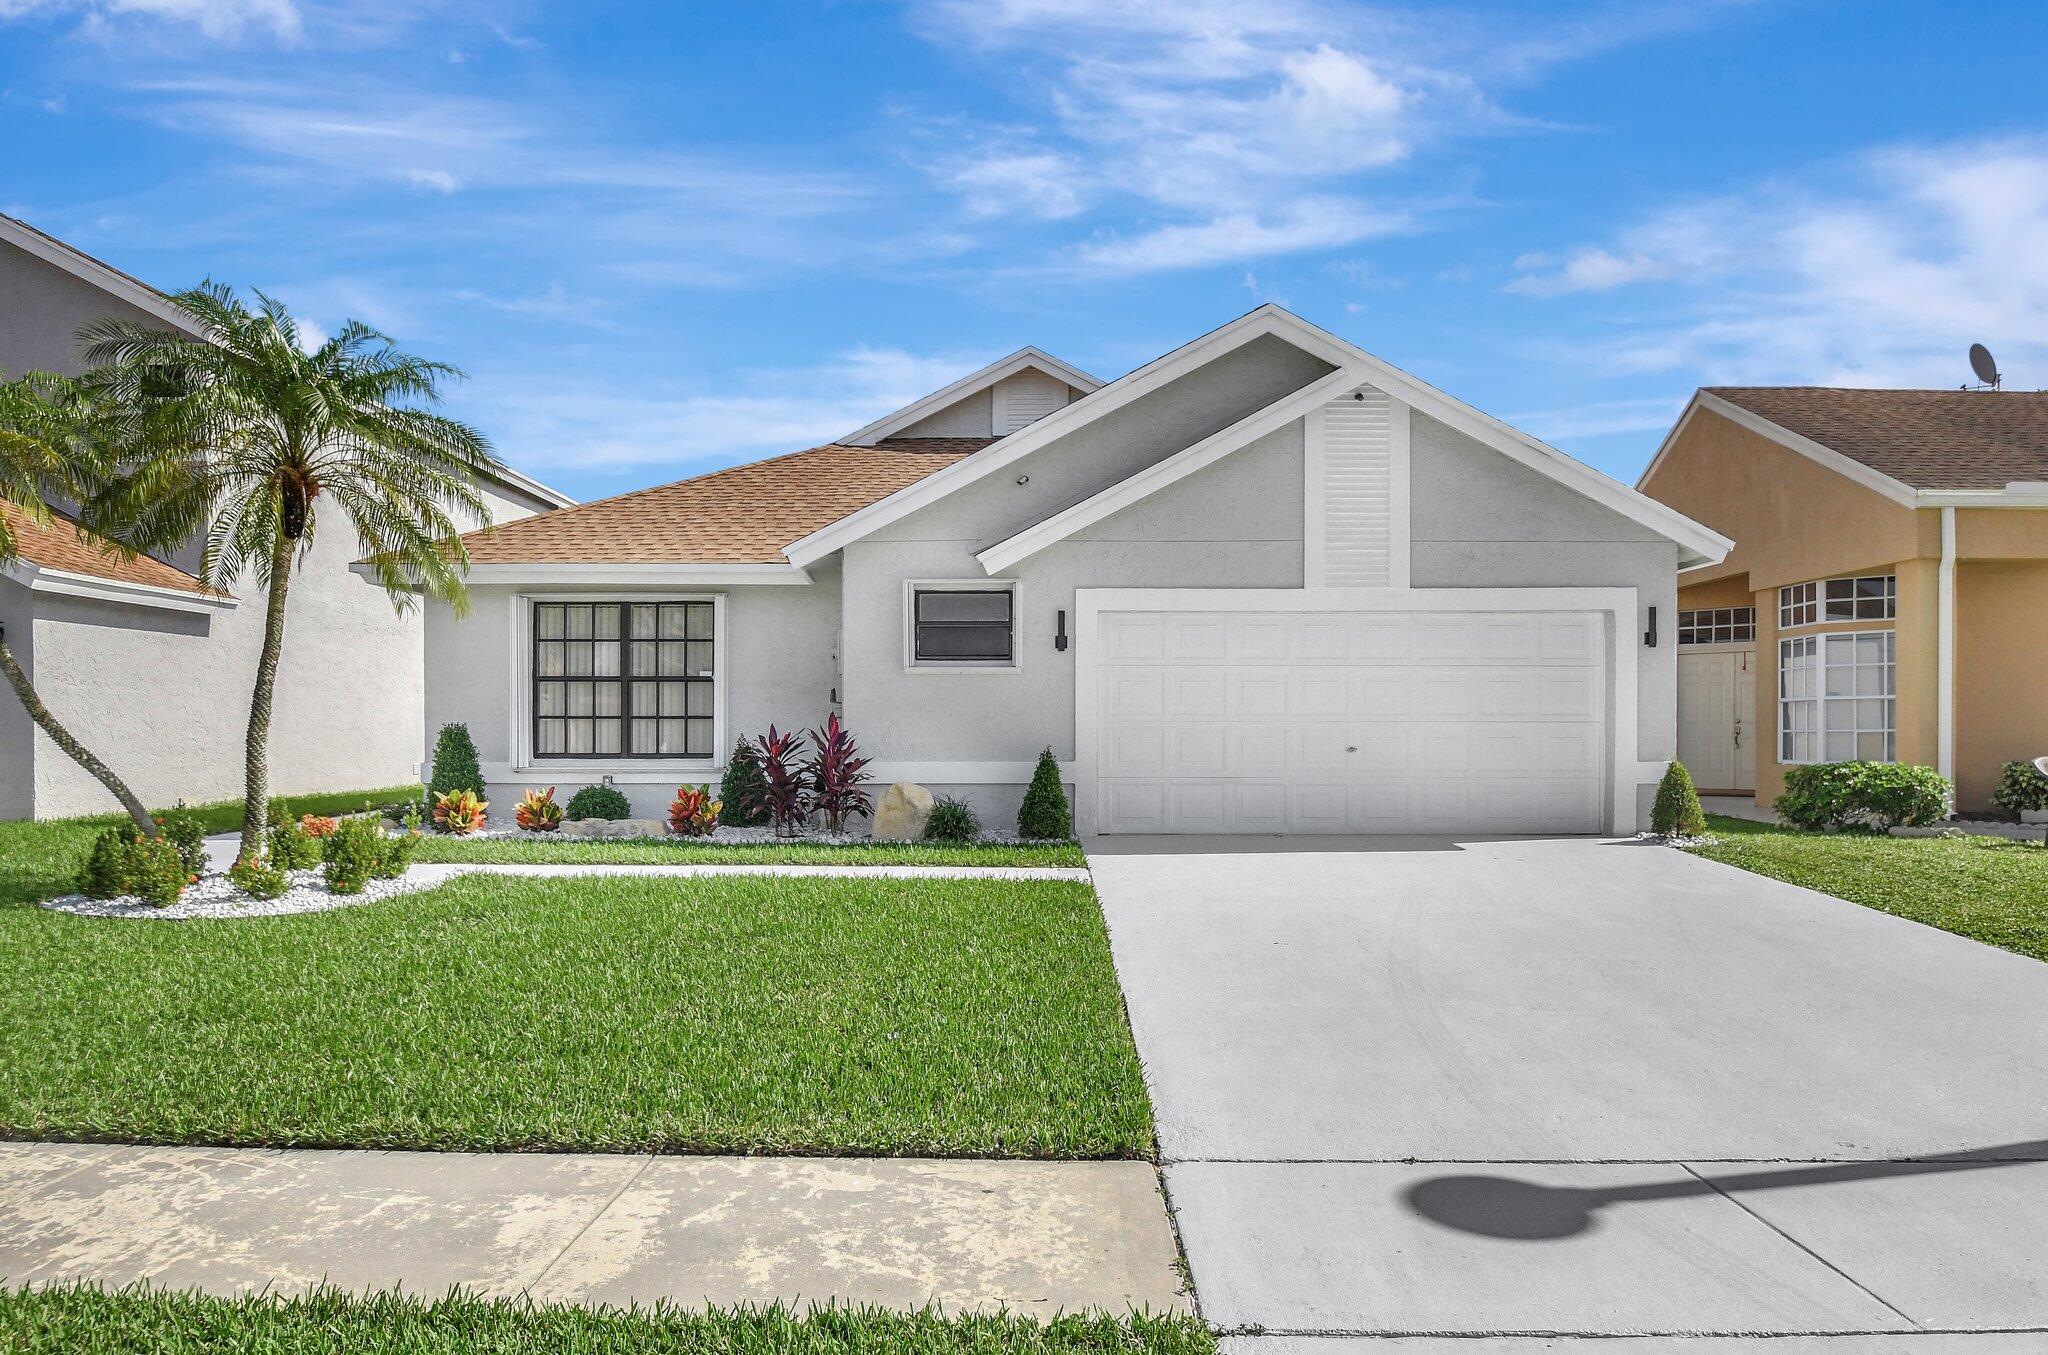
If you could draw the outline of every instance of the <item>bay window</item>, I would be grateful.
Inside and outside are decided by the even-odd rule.
[[[1820,634],[1781,639],[1779,669],[1780,761],[1789,764],[1861,760],[1890,762],[1896,758],[1895,635],[1890,630]]]

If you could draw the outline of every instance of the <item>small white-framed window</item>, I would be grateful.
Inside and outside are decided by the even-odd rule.
[[[1859,760],[1889,762],[1896,759],[1895,633],[1887,630],[1830,633],[1781,639],[1779,668],[1780,762],[1790,764]]]
[[[911,580],[905,584],[905,666],[915,670],[1013,670],[1019,666],[1018,619],[1018,588],[1011,580]]]
[[[1828,622],[1894,619],[1896,614],[1896,579],[1893,575],[1836,578],[1788,586],[1780,589],[1780,628],[1786,628]]]
[[[1755,637],[1755,609],[1752,605],[1743,607],[1681,610],[1678,615],[1678,644],[1693,645],[1752,642]]]

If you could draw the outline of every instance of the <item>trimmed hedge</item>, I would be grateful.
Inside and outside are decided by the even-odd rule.
[[[1773,802],[1773,809],[1789,824],[1816,832],[1849,829],[1886,830],[1895,826],[1918,826],[1948,817],[1953,802],[1951,784],[1931,768],[1898,764],[1852,761],[1792,767],[1786,774],[1786,791]]]

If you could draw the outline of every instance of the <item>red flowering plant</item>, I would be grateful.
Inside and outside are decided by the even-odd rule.
[[[834,712],[823,729],[809,733],[813,753],[804,768],[811,785],[814,809],[824,815],[828,830],[834,835],[843,834],[847,817],[856,814],[873,814],[873,801],[863,785],[872,779],[864,769],[871,759],[859,755],[855,741]]]

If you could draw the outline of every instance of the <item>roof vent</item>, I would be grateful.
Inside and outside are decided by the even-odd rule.
[[[1013,433],[1069,403],[1069,387],[1058,378],[1032,368],[1026,368],[998,381],[993,388],[992,433],[998,437]]]

